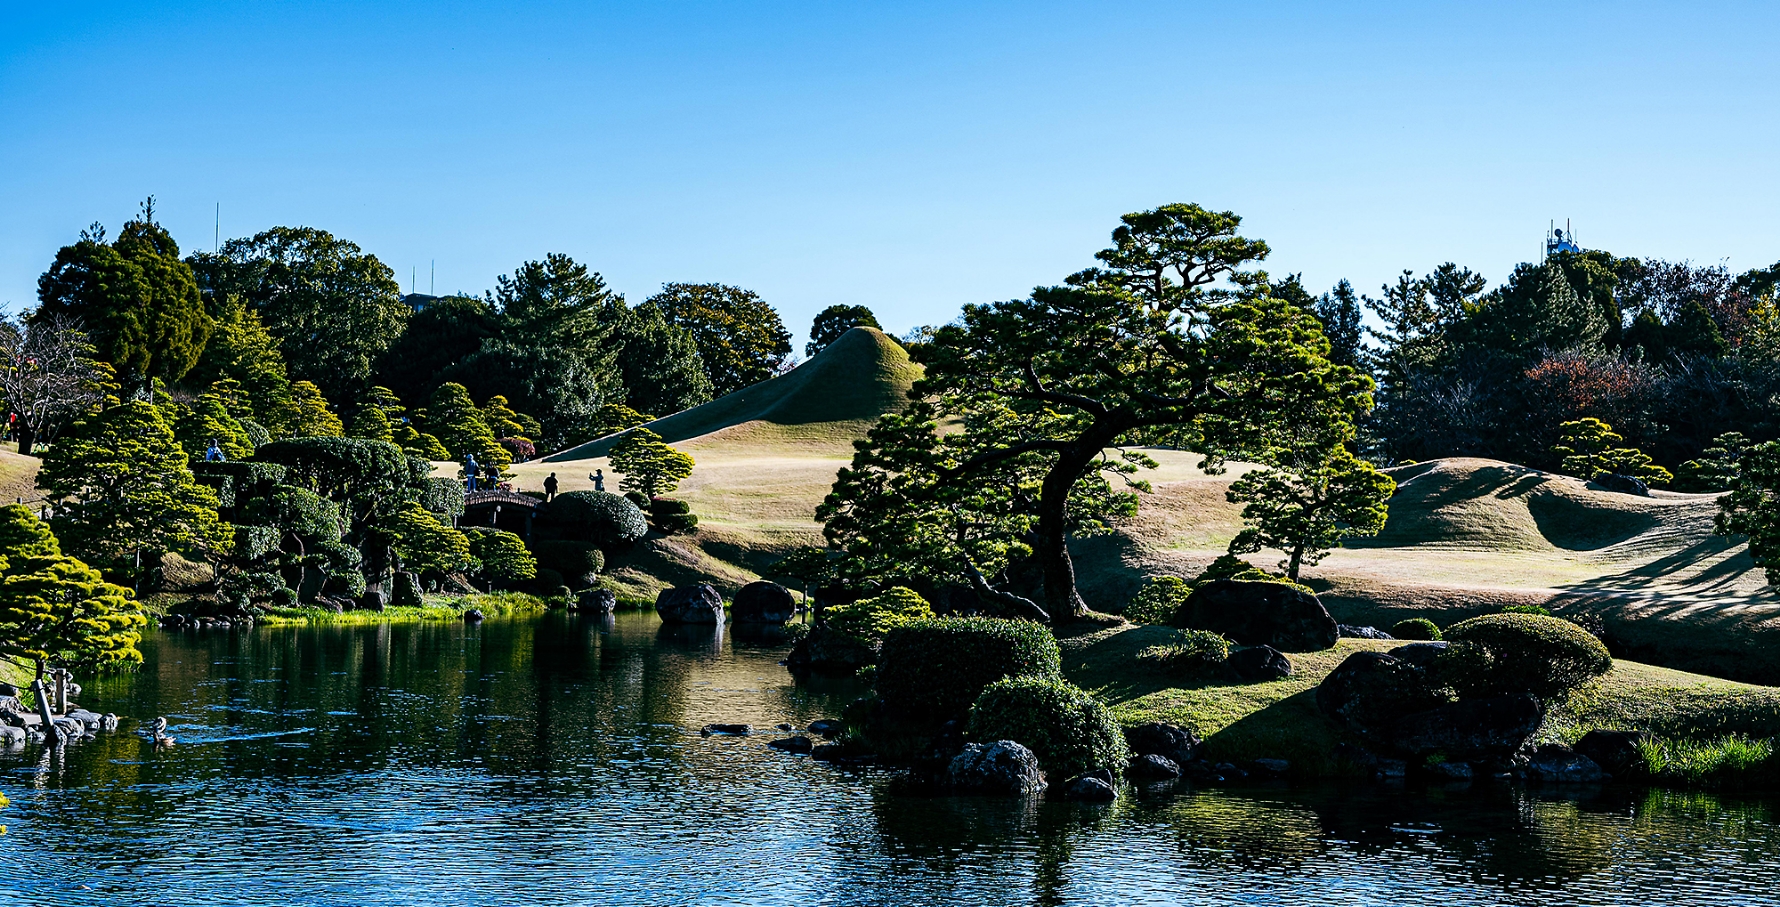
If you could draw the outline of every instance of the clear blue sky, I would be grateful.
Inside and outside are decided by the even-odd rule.
[[[314,225],[359,243],[424,292],[435,259],[438,291],[480,291],[524,260],[562,251],[592,265],[635,302],[666,281],[717,281],[751,287],[780,308],[795,334],[829,303],[866,303],[893,330],[952,319],[961,304],[1016,297],[1088,264],[1121,213],[1179,200],[1235,211],[1275,249],[1268,270],[1301,273],[1318,290],[1345,276],[1369,293],[1400,270],[1455,260],[1496,279],[1534,254],[1549,219],[1573,218],[1584,246],[1746,268],[1780,260],[1780,60],[1776,4],[1217,3],[1213,4],[293,3],[7,4],[0,6],[0,307],[33,305],[36,277],[85,224],[98,220],[114,231],[148,194],[183,248],[209,248],[217,202],[225,240],[276,225]]]

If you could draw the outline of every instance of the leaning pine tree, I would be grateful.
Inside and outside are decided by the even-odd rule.
[[[917,353],[926,375],[910,391],[915,403],[903,413],[884,416],[818,511],[828,539],[865,575],[906,570],[903,554],[916,554],[932,578],[965,577],[983,594],[993,561],[1031,552],[1042,574],[1043,607],[1026,607],[999,597],[1025,614],[1062,621],[1086,615],[1067,544],[1072,532],[1095,531],[1136,505],[1129,493],[1113,493],[1106,479],[1151,463],[1141,452],[1107,453],[1134,446],[1167,446],[1198,451],[1213,470],[1227,457],[1258,454],[1297,434],[1351,419],[1371,406],[1372,381],[1351,368],[1330,363],[1328,342],[1314,316],[1288,301],[1221,290],[1213,284],[1268,253],[1266,243],[1238,236],[1239,217],[1182,203],[1126,216],[1099,258],[1105,267],[1073,275],[1064,286],[1039,288],[1027,299],[966,307],[958,323],[941,328]],[[963,430],[940,437],[941,422],[961,423]]]
[[[40,680],[51,663],[101,668],[142,662],[136,645],[148,620],[128,590],[106,582],[98,572],[79,560],[63,554],[52,531],[27,508],[16,504],[0,507],[0,603],[0,655],[15,659],[30,659]]]

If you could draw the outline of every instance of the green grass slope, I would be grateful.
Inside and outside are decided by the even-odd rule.
[[[1338,769],[1331,756],[1339,735],[1315,708],[1315,689],[1322,679],[1353,652],[1389,649],[1401,643],[1343,638],[1334,648],[1320,652],[1291,654],[1295,674],[1282,680],[1247,685],[1216,680],[1184,682],[1137,662],[1138,651],[1173,640],[1177,631],[1154,626],[1126,626],[1062,640],[1064,675],[1107,702],[1123,725],[1160,720],[1190,728],[1204,739],[1210,759],[1236,761],[1265,757],[1290,759],[1297,773],[1322,776]],[[1738,683],[1616,658],[1612,671],[1551,708],[1538,734],[1538,740],[1573,742],[1591,729],[1643,729],[1666,738],[1704,739],[1726,734],[1766,737],[1780,732],[1780,688]]]
[[[880,414],[900,408],[907,400],[907,391],[921,371],[895,341],[876,329],[856,326],[798,368],[694,408],[650,422],[647,427],[671,444],[695,438],[751,446],[846,447],[854,437],[862,436]],[[546,463],[562,463],[604,456],[616,439],[610,435],[546,457]]]

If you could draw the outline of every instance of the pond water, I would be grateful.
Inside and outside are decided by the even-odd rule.
[[[563,904],[1291,904],[1780,904],[1780,829],[1773,802],[1660,792],[1537,793],[1492,784],[1454,790],[1359,785],[1190,789],[1125,797],[1109,807],[892,794],[886,773],[845,769],[766,749],[766,738],[699,737],[705,723],[798,724],[833,715],[860,690],[851,682],[796,684],[780,665],[783,643],[662,628],[651,614],[606,621],[559,614],[475,625],[428,624],[150,635],[142,672],[94,683],[83,705],[135,717],[168,716],[179,745],[161,752],[130,733],[111,734],[53,757],[40,747],[0,757],[0,788],[14,803],[0,814],[0,904],[548,905]]]

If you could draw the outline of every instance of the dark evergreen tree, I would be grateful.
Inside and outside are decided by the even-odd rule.
[[[1329,360],[1339,365],[1362,368],[1362,313],[1357,295],[1348,281],[1344,278],[1331,290],[1316,301],[1314,312],[1323,326],[1324,333],[1330,343]]]
[[[823,309],[813,320],[810,332],[810,341],[806,344],[805,357],[812,357],[856,325],[882,329],[879,323],[869,308],[861,305],[846,305],[836,304]]]

